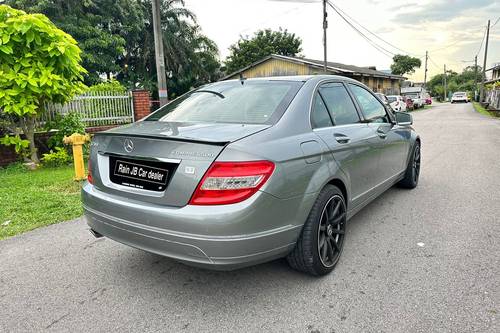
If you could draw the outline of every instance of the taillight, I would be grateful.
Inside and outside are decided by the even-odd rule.
[[[267,161],[250,161],[248,162],[214,162],[208,170],[200,182],[190,201],[190,205],[220,205],[238,203],[250,197],[260,189],[270,177],[275,167],[274,163]]]
[[[91,170],[91,161],[89,157],[88,164],[88,172],[87,179],[90,184],[93,184],[93,180]]]

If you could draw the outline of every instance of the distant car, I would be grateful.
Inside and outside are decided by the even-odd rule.
[[[451,99],[451,103],[465,102],[465,103],[469,102],[466,92],[454,92]]]
[[[386,95],[382,93],[375,93],[375,94],[383,103],[389,110],[395,111],[392,107]]]
[[[403,96],[403,99],[406,105],[406,111],[410,110],[414,110],[415,108],[413,100],[409,97],[407,97]]]
[[[402,96],[396,95],[388,95],[387,98],[393,110],[397,112],[404,112],[407,110],[407,106]]]

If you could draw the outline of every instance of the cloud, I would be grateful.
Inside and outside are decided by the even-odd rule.
[[[415,5],[409,4],[405,6],[398,6],[401,12],[394,19],[395,22],[410,24],[414,24],[435,21],[448,21],[453,19],[462,15],[467,11],[474,10],[475,12],[490,6],[498,7],[498,1],[494,0],[455,0],[451,1],[441,0],[434,0],[431,2]]]

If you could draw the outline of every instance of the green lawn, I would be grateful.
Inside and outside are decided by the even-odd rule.
[[[476,111],[484,115],[490,116],[493,117],[497,117],[497,116],[494,112],[490,112],[484,108],[481,104],[477,102],[473,102],[473,105]]]
[[[80,201],[80,183],[73,181],[73,166],[67,166],[56,168],[43,168],[33,171],[26,170],[20,165],[15,165],[0,169],[0,239],[8,237],[40,227],[75,218],[83,214]]]

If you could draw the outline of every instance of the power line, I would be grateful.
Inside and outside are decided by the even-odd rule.
[[[369,43],[380,52],[390,58],[396,54],[392,52],[379,45],[367,36],[362,32],[348,20],[338,11],[336,7],[334,7],[328,0],[327,2],[330,6],[346,23],[360,35]]]
[[[485,27],[485,29],[481,42],[480,46],[477,52],[476,53],[476,57],[479,54],[482,48],[484,42],[485,36],[486,38],[486,33],[487,29]]]
[[[334,4],[330,1],[328,1],[329,5],[333,8],[334,7],[344,15],[368,33],[375,37],[381,41],[397,50],[398,50],[409,55],[413,55],[417,56],[421,58],[425,57],[425,55],[422,56],[409,52],[398,47],[382,38],[378,35],[374,33],[357,21],[338,6],[338,5]]]
[[[498,17],[494,24],[490,27],[490,29],[494,27],[500,20],[500,17]]]

